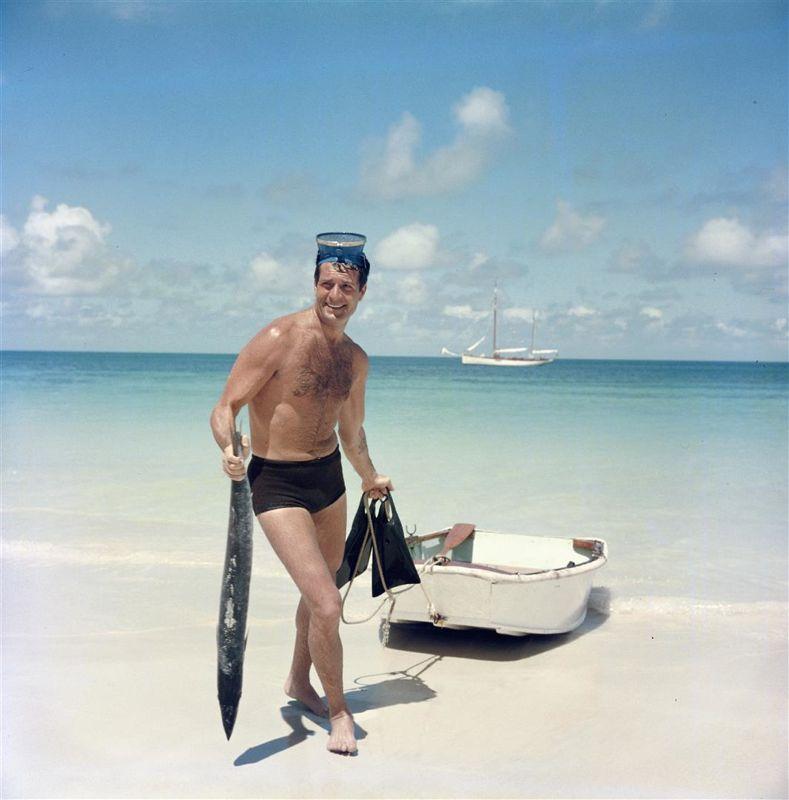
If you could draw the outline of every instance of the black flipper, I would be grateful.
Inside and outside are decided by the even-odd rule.
[[[380,504],[374,519],[374,533],[380,556],[384,578],[389,589],[408,584],[416,584],[421,582],[405,540],[403,528],[395,508],[391,493]],[[385,591],[377,566],[374,564],[372,579],[372,596],[377,597]]]
[[[371,537],[364,541],[367,532],[368,522],[364,501],[364,494],[361,500],[345,544],[344,558],[336,576],[336,585],[338,590],[352,579],[366,570],[369,563],[372,546]]]

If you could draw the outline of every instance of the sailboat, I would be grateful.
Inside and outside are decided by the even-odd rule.
[[[496,284],[494,288],[493,301],[493,346],[491,355],[479,354],[473,352],[486,340],[487,334],[460,354],[462,364],[469,365],[504,366],[517,367],[545,365],[554,361],[558,353],[557,349],[534,349],[537,315],[533,310],[532,317],[531,347],[497,348],[498,289]],[[458,356],[444,347],[441,351],[443,355]]]

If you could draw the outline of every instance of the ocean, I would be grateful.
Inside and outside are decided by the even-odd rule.
[[[489,530],[540,535],[605,538],[611,561],[597,577],[613,608],[673,612],[692,607],[719,607],[725,614],[753,604],[787,602],[788,364],[762,363],[559,360],[548,366],[522,370],[463,366],[453,358],[372,357],[368,383],[366,430],[373,462],[394,481],[397,508],[404,523],[422,534],[463,520]],[[162,565],[219,569],[224,555],[228,487],[207,422],[235,357],[220,355],[42,352],[2,352],[2,529],[4,562],[90,566],[96,569],[135,566],[152,572]],[[359,481],[345,461],[350,515],[358,502]],[[256,574],[276,569],[276,565],[256,564]]]

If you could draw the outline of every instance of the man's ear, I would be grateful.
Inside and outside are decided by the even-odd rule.
[[[366,292],[367,286],[367,284],[366,284],[361,288],[360,293],[360,300],[363,298]]]

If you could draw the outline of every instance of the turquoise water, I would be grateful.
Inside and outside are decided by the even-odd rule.
[[[788,368],[787,364],[560,360],[549,366],[525,370],[461,366],[455,359],[373,358],[368,385],[366,430],[374,463],[394,480],[400,517],[421,532],[465,520],[487,529],[534,534],[602,537],[608,541],[611,561],[599,580],[620,600],[735,604],[787,600]],[[207,418],[221,391],[234,357],[218,355],[6,352],[2,354],[3,453],[3,538],[6,558],[26,554],[100,564],[108,558],[146,563],[222,560],[228,490]],[[346,461],[346,479],[354,505],[359,483]]]

